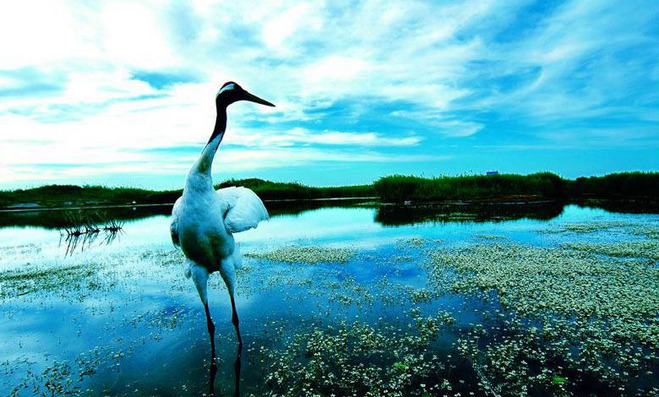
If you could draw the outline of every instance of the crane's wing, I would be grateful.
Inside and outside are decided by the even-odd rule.
[[[180,207],[181,197],[175,203],[172,210],[172,220],[170,226],[170,232],[172,241],[175,246],[180,246],[180,242],[179,238],[178,229],[179,207]]]
[[[217,190],[217,194],[221,196],[222,201],[227,205],[225,215],[225,225],[228,232],[233,233],[245,231],[252,228],[256,228],[259,222],[270,219],[268,213],[261,199],[250,189],[243,187],[230,187]]]

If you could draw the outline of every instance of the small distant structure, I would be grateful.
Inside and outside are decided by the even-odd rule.
[[[487,171],[486,174],[486,175],[490,176],[488,175],[498,175],[499,173],[499,171],[495,170],[491,171]]]

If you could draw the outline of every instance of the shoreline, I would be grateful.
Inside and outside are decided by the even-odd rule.
[[[370,184],[327,187],[314,187],[292,182],[276,182],[255,178],[228,180],[214,186],[215,189],[230,186],[243,186],[253,191],[266,203],[271,203],[275,206],[283,206],[287,203],[347,202],[358,200],[372,200],[380,204],[449,205],[537,205],[545,203],[577,203],[636,206],[659,208],[659,172],[632,172],[611,174],[599,177],[581,177],[574,180],[565,179],[555,174],[545,172],[526,175],[512,174],[488,175],[471,175],[427,178],[414,176],[396,175],[383,177]],[[51,210],[144,207],[159,205],[170,205],[181,196],[182,190],[153,191],[149,189],[94,186],[60,185],[49,185],[25,190],[0,191],[0,212],[18,212]]]
[[[173,206],[175,202],[167,203],[125,204],[111,204],[103,205],[99,204],[87,205],[63,206],[51,207],[36,206],[14,207],[6,207],[0,208],[0,213],[11,213],[30,212],[53,211],[82,210],[103,209],[151,207],[168,206]],[[278,203],[311,202],[329,201],[333,202],[342,201],[361,201],[378,200],[378,197],[333,197],[330,198],[296,199],[262,200],[265,203]]]
[[[545,199],[527,197],[523,198],[503,197],[497,198],[466,200],[408,200],[401,202],[382,202],[378,196],[358,196],[354,197],[337,197],[302,199],[277,199],[263,200],[264,203],[283,204],[333,202],[368,202],[385,207],[389,207],[460,206],[514,206],[533,205],[572,204],[589,206],[607,204],[630,205],[638,205],[642,207],[659,207],[659,203],[653,200],[635,198],[621,199],[604,199],[594,198],[573,200]],[[70,211],[129,208],[142,208],[174,206],[173,202],[166,203],[102,204],[46,207],[35,205],[20,207],[8,207],[0,208],[0,213],[22,213],[52,211]]]

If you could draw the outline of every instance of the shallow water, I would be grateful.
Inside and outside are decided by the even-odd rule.
[[[480,217],[472,211],[359,206],[319,208],[294,214],[276,215],[257,229],[238,234],[245,265],[238,272],[237,304],[244,342],[239,383],[241,394],[348,394],[352,390],[422,395],[449,394],[563,394],[602,393],[645,394],[659,388],[658,347],[652,339],[625,342],[631,353],[644,355],[635,373],[614,358],[602,355],[603,369],[584,359],[576,364],[560,358],[555,347],[535,347],[552,358],[523,368],[530,372],[513,381],[492,370],[493,354],[520,354],[527,346],[511,351],[505,334],[522,334],[565,314],[506,302],[501,284],[473,291],[453,284],[466,276],[458,266],[433,263],[433,255],[469,254],[478,259],[472,248],[500,250],[523,246],[531,256],[564,252],[567,258],[592,255],[598,266],[638,261],[657,269],[656,247],[659,227],[659,214],[621,214],[575,206],[514,215]],[[192,283],[182,275],[182,255],[170,245],[167,209],[146,217],[127,217],[122,231],[109,242],[102,231],[96,238],[72,248],[56,228],[21,226],[21,220],[4,221],[0,233],[0,394],[34,395],[55,393],[176,395],[209,393],[209,345],[203,309]],[[219,363],[214,385],[215,394],[234,394],[236,343],[226,291],[216,274],[210,284],[210,308],[215,321]],[[657,311],[650,305],[645,313],[649,333],[659,334]],[[620,242],[642,242],[647,251],[621,255]],[[329,345],[316,346],[321,342],[342,344],[339,349]],[[535,350],[526,360],[538,359]],[[34,217],[25,224],[39,225]],[[569,327],[558,321],[556,327]]]

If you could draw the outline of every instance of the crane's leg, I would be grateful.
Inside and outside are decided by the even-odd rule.
[[[242,344],[243,344],[239,328],[239,320],[238,315],[236,310],[235,299],[234,301],[233,291],[230,291],[230,298],[232,309],[232,322],[234,326],[239,344],[242,348]]]
[[[236,306],[234,297],[235,277],[235,260],[233,256],[224,261],[220,264],[220,274],[224,281],[228,291],[230,298],[231,305],[232,311],[232,322],[234,326],[238,340],[239,346],[242,346],[242,340],[239,328],[239,320],[238,315],[236,310]]]
[[[234,396],[240,396],[240,382],[241,364],[241,360],[242,350],[243,344],[239,328],[239,320],[236,309],[233,291],[230,291],[230,297],[232,309],[232,322],[234,326],[236,332],[238,343],[236,355],[236,359],[234,364],[235,380],[235,390]]]
[[[211,346],[211,358],[213,364],[216,356],[215,345],[215,325],[210,315],[207,294],[207,282],[209,275],[208,271],[203,266],[192,265],[190,268],[191,275],[194,283],[198,291],[201,300],[204,306],[208,330]]]
[[[230,299],[232,311],[232,322],[236,332],[238,343],[236,355],[236,359],[234,364],[235,378],[235,383],[234,396],[240,396],[240,380],[241,366],[242,348],[243,344],[239,326],[239,318],[237,313],[235,300],[234,297],[235,271],[235,259],[231,257],[231,260],[221,264],[220,269],[220,274],[226,284]]]
[[[210,315],[208,303],[204,302],[205,313],[206,315],[207,325],[211,346],[211,355],[213,360],[213,362],[216,356],[214,334],[215,336],[215,325]]]

